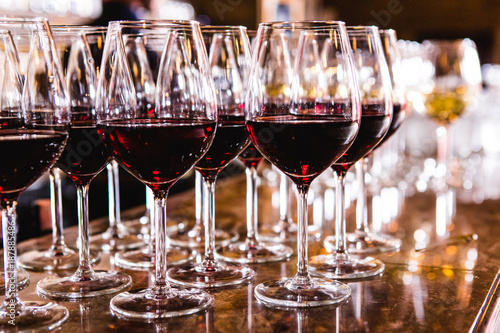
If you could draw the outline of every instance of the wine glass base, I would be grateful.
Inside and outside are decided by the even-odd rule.
[[[148,251],[150,248],[116,253],[114,257],[114,264],[120,267],[137,270],[147,270],[155,267],[155,253]],[[180,265],[192,260],[194,257],[193,251],[189,249],[177,247],[172,247],[167,249],[167,261],[169,265]]]
[[[278,224],[273,226],[263,226],[259,233],[259,239],[264,242],[275,243],[296,243],[297,239],[297,226],[294,222],[289,222],[285,227],[282,222],[278,222]],[[312,225],[308,226],[308,242],[314,242],[319,241],[322,235],[320,227]]]
[[[336,260],[333,254],[328,255],[321,255],[310,257],[309,266],[309,271],[311,275],[329,279],[358,279],[380,275],[385,270],[385,264],[379,260],[371,257],[361,258],[355,258],[351,256],[341,260]]]
[[[23,268],[34,271],[44,271],[65,270],[77,268],[79,264],[79,256],[78,252],[72,249],[68,248],[65,254],[55,255],[49,250],[41,251],[35,250],[22,253],[18,258],[18,265]],[[90,260],[92,265],[97,264],[100,260],[100,252],[90,251]]]
[[[170,239],[171,244],[177,246],[182,247],[197,248],[204,247],[205,243],[205,236],[203,232],[200,236],[196,229],[188,230],[181,228],[176,228],[173,230],[169,230],[168,235]],[[215,247],[224,246],[236,241],[239,239],[239,234],[234,231],[229,232],[219,229],[215,229]]]
[[[373,233],[365,233],[356,232],[352,233],[348,233],[346,244],[349,254],[370,254],[390,252],[394,252],[399,251],[402,243],[400,239],[385,234]],[[324,246],[329,252],[334,251],[336,242],[335,240],[335,236],[327,236],[324,241]]]
[[[255,294],[256,298],[267,306],[274,307],[297,308],[301,308],[323,306],[337,304],[346,300],[351,296],[351,288],[347,285],[337,281],[325,279],[313,278],[311,287],[302,288],[295,288],[291,287],[291,283],[292,279],[286,277],[285,279],[269,281],[260,284],[255,287]]]
[[[68,310],[64,307],[52,302],[34,301],[30,301],[28,302],[22,302],[22,307],[18,310],[16,314],[11,317],[11,313],[4,303],[0,310],[0,331],[30,332],[49,331],[56,329],[68,319],[69,315]]]
[[[101,234],[90,237],[90,249],[97,251],[113,251],[130,250],[139,248],[145,245],[144,241],[134,235],[124,235],[120,237],[107,237],[107,235]]]
[[[193,264],[186,266],[170,268],[167,273],[167,278],[172,282],[179,285],[198,288],[215,288],[241,284],[246,283],[254,277],[255,273],[252,269],[235,265],[222,263],[218,263],[214,268],[210,270],[202,267],[202,264]]]
[[[282,244],[272,243],[266,243],[258,242],[256,246],[252,247],[251,248],[247,242],[237,242],[225,246],[218,250],[219,258],[220,258],[227,262],[246,264],[273,262],[284,260],[288,258],[292,255],[293,251],[291,247]]]
[[[212,297],[206,292],[196,289],[182,289],[172,288],[160,297],[154,295],[152,289],[147,289],[134,292],[125,292],[113,297],[110,303],[110,307],[113,314],[120,318],[127,319],[132,319],[149,321],[157,319],[167,318],[193,314],[209,307],[212,302]]]
[[[24,289],[29,285],[30,281],[30,277],[28,272],[22,268],[18,268],[17,277],[18,290],[20,290]],[[2,295],[5,291],[5,274],[4,269],[0,270],[0,292]]]
[[[129,275],[120,272],[110,271],[94,271],[95,275],[91,278],[81,281],[74,279],[74,276],[66,277],[48,277],[39,281],[37,285],[37,292],[42,295],[50,298],[61,299],[79,299],[99,296],[117,293],[122,291],[131,286],[132,281]]]
[[[150,222],[148,217],[143,216],[138,218],[127,220],[122,220],[117,227],[118,227],[120,231],[124,232],[125,234],[138,235],[148,235],[150,232]]]

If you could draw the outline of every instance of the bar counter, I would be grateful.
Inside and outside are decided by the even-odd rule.
[[[285,262],[251,265],[257,274],[250,284],[209,291],[216,300],[211,308],[197,314],[148,323],[122,320],[112,316],[109,307],[111,296],[92,298],[78,302],[57,301],[70,311],[70,319],[61,327],[61,332],[255,332],[263,333],[268,332],[495,332],[499,308],[497,301],[498,272],[500,265],[500,201],[485,201],[479,204],[465,204],[457,200],[456,211],[445,211],[455,215],[451,223],[436,222],[436,203],[444,200],[427,193],[417,193],[405,198],[401,215],[394,221],[385,226],[395,235],[403,239],[401,252],[377,255],[386,265],[385,273],[378,277],[356,281],[346,281],[352,289],[352,296],[340,305],[299,310],[270,308],[259,303],[253,295],[253,289],[257,284],[270,279],[294,275],[296,271],[296,256]],[[245,234],[245,177],[238,176],[219,183],[216,188],[216,226],[228,230],[235,227],[243,238]],[[168,201],[168,217],[174,221],[194,218],[194,192],[188,191],[170,197]],[[30,272],[31,284],[19,293],[22,300],[40,300],[35,284],[49,273]],[[131,275],[133,279],[132,289],[144,288],[152,283],[153,272],[126,270],[114,267]],[[261,188],[259,194],[259,210],[263,220],[275,218],[270,207],[271,191]],[[50,243],[50,235],[19,243],[19,253],[35,248],[46,248]],[[106,228],[107,219],[92,221],[91,231],[96,234]],[[77,233],[77,228],[70,228],[65,231],[67,244],[74,246]],[[111,267],[109,253],[103,253],[102,259],[95,269],[107,269]],[[123,213],[122,219],[144,214],[144,206]],[[310,242],[309,256],[324,251],[320,242]],[[415,251],[416,242],[430,236],[425,251]],[[348,211],[348,231],[353,229],[354,211],[352,205]],[[325,234],[332,233],[332,226],[327,226]],[[477,233],[477,241],[471,236]],[[297,244],[290,244],[295,249]]]

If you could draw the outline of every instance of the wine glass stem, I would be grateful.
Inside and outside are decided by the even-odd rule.
[[[67,247],[64,241],[63,230],[62,202],[62,195],[61,184],[60,171],[57,167],[52,167],[49,172],[50,190],[51,213],[52,221],[52,229],[53,240],[50,251],[55,255],[62,254],[66,252]]]
[[[169,246],[166,227],[167,221],[167,197],[168,193],[167,189],[162,191],[155,191],[155,211],[154,215],[155,223],[154,222],[155,230],[155,244],[156,248],[155,253],[155,286],[154,291],[157,295],[166,293],[170,288],[169,284],[166,278],[167,270],[167,250]]]
[[[245,169],[247,186],[246,191],[246,208],[247,230],[247,236],[246,243],[251,247],[256,247],[258,240],[257,226],[258,220],[257,189],[257,170],[255,166],[250,166]]]
[[[205,230],[205,250],[204,259],[201,265],[207,270],[215,270],[217,263],[215,257],[215,192],[215,186],[216,176],[204,176],[203,179],[204,210]]]
[[[120,206],[119,183],[119,167],[117,162],[113,159],[107,166],[108,178],[108,191],[109,223],[109,227],[106,231],[107,233],[111,233],[113,237],[117,236],[118,232],[117,228],[121,218]]]
[[[202,216],[203,212],[203,202],[204,204],[203,195],[203,178],[201,174],[197,171],[195,173],[195,220],[196,218],[195,224],[195,228],[196,228],[201,231],[203,230],[203,220]]]
[[[437,156],[436,175],[438,179],[446,180],[447,175],[447,169],[449,157],[449,132],[447,126],[440,126],[436,129],[437,139]]]
[[[335,258],[338,260],[347,259],[348,256],[346,246],[346,231],[345,208],[345,201],[344,197],[345,189],[345,179],[346,171],[340,170],[335,170],[334,174],[336,179],[336,188],[335,199],[336,203],[335,208],[336,216],[335,220],[336,230],[336,241]]]
[[[155,242],[156,244],[155,237],[156,233],[155,232],[156,229],[155,224],[155,201],[154,194],[147,186],[146,189],[146,200],[147,210],[146,214],[149,216],[150,226],[150,232],[148,244],[148,250],[147,248],[148,253],[153,254],[155,253]]]
[[[282,224],[282,228],[284,232],[288,231],[290,225],[289,208],[289,203],[290,181],[286,175],[280,172],[281,177],[280,180],[280,197],[279,195],[280,201],[280,223]]]
[[[89,183],[77,185],[77,205],[80,248],[79,253],[79,266],[74,276],[78,279],[83,280],[90,279],[94,274],[90,264],[89,239],[89,227],[88,204],[88,197]]]
[[[365,234],[369,232],[367,218],[367,213],[366,204],[367,200],[365,185],[366,166],[367,164],[365,159],[366,158],[361,158],[355,165],[358,189],[357,190],[356,215],[356,231],[361,234]]]
[[[307,225],[308,227],[307,197],[309,188],[309,184],[297,185],[298,194],[299,196],[298,201],[297,242],[297,272],[292,283],[295,287],[308,287],[312,285],[312,280],[308,271],[308,238]]]
[[[2,225],[4,265],[5,289],[5,298],[3,307],[7,307],[7,309],[16,308],[20,307],[21,305],[18,295],[17,260],[16,235],[17,229],[17,218],[16,211],[17,201],[13,200],[7,200],[3,199],[1,203],[1,221]]]

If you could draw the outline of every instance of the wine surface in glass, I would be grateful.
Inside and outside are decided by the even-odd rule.
[[[61,131],[51,130],[23,129],[12,129],[10,130],[3,130],[0,134],[0,151],[2,155],[2,160],[0,164],[0,190],[3,196],[8,197],[9,192],[16,195],[30,185],[52,166],[63,148],[67,134]]]
[[[357,161],[362,158],[374,148],[383,138],[386,133],[391,121],[390,115],[382,112],[384,108],[383,104],[362,104],[362,113],[359,132],[354,141],[347,151],[343,154],[341,158],[335,162],[333,168],[340,168],[346,171]]]
[[[314,116],[287,115],[283,116],[266,116],[256,118],[247,122],[247,128],[254,144],[263,155],[273,164],[296,181],[300,178],[315,176],[322,172],[338,159],[349,146],[358,129],[358,123],[339,116]]]
[[[444,93],[436,92],[429,94],[425,96],[425,108],[427,115],[439,123],[444,124],[448,124],[457,120],[465,111],[467,104],[466,96],[464,96],[465,90],[464,87],[464,92],[453,91]]]
[[[155,190],[169,189],[170,185],[187,172],[208,149],[216,125],[216,121],[189,119],[134,119],[130,120],[121,120],[109,121],[99,125],[99,133],[105,137],[105,143],[113,150],[113,155],[126,170]]]
[[[222,169],[240,154],[247,146],[250,141],[245,125],[245,120],[243,116],[223,115],[219,115],[216,134],[210,148],[204,156],[200,159],[196,165],[196,169],[203,174],[208,171]]]

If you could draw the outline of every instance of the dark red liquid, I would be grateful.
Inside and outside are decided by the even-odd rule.
[[[124,120],[112,121],[99,125],[99,133],[105,137],[106,144],[112,151],[114,156],[127,171],[154,190],[168,190],[171,185],[191,168],[203,155],[208,149],[213,139],[216,121],[185,119],[135,119],[133,120]]]
[[[68,175],[75,183],[84,184],[92,180],[97,174],[103,170],[110,158],[109,152],[97,130],[96,122],[92,118],[92,108],[78,108],[74,107],[72,110],[72,116],[73,120],[70,127],[68,142],[61,156],[55,165]]]
[[[259,164],[263,157],[260,153],[251,142],[250,144],[239,156],[239,158],[244,164],[247,168],[253,167],[257,167],[258,163]]]
[[[295,182],[310,182],[318,175],[329,167],[348,149],[358,130],[358,123],[339,116],[298,116],[289,115],[285,116],[276,116],[260,117],[247,122],[247,128],[253,143],[268,160],[282,171],[292,177]]]
[[[347,171],[353,164],[371,151],[382,139],[386,133],[391,121],[391,119],[389,115],[385,113],[383,104],[362,104],[362,113],[359,132],[352,145],[332,167],[334,170]]]
[[[0,196],[3,200],[8,199],[16,199],[19,194],[36,180],[53,165],[62,152],[67,135],[66,132],[50,130],[20,129],[0,130],[0,150],[1,154],[0,169]]]
[[[248,145],[250,141],[245,125],[245,120],[243,116],[234,116],[220,115],[218,121],[216,134],[211,146],[207,153],[200,159],[196,165],[196,169],[200,171],[203,175],[217,173],[237,157]]]
[[[388,130],[386,134],[382,140],[377,146],[376,148],[380,147],[380,146],[392,136],[401,125],[403,122],[406,116],[406,104],[403,108],[402,105],[398,103],[397,103],[393,105],[393,116]]]

